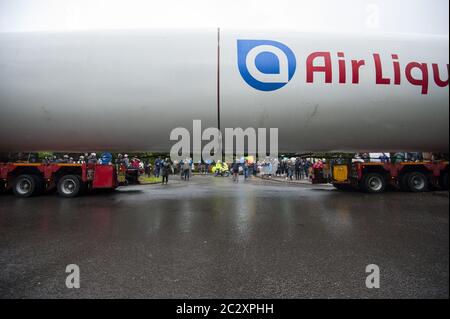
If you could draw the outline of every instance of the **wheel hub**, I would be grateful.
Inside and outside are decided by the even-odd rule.
[[[66,180],[65,182],[64,180],[63,189],[64,193],[69,194],[73,193],[73,192],[75,188],[75,182],[72,180]]]
[[[369,183],[370,186],[373,190],[378,191],[382,188],[382,182],[379,178],[375,177],[371,177],[373,178],[370,178]]]
[[[31,183],[27,180],[22,180],[18,185],[17,191],[18,190],[20,194],[24,194],[28,193],[31,187]]]
[[[419,189],[423,189],[425,185],[425,183],[421,177],[416,176],[412,178],[412,183],[414,187],[414,188]]]

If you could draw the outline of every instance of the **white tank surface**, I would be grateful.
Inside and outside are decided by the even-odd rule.
[[[169,149],[169,134],[174,127],[192,127],[192,119],[201,119],[204,125],[215,126],[217,122],[216,97],[217,40],[215,30],[190,32],[180,31],[130,31],[0,34],[0,150],[64,150],[83,151],[87,149],[118,151],[148,150],[161,151]]]
[[[0,33],[0,151],[83,151],[87,149],[115,151],[168,151],[175,142],[170,140],[170,131],[178,126],[192,129],[192,120],[202,120],[202,127],[279,128],[279,152],[322,151],[418,151],[449,152],[449,105],[448,82],[449,45],[448,37],[409,35],[362,36],[354,35],[243,31],[210,29],[206,30],[142,30],[48,33]]]

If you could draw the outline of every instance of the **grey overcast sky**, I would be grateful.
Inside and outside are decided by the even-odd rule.
[[[449,36],[449,0],[237,0],[65,0],[0,0],[0,32],[48,30],[79,30],[125,28],[181,28],[190,27],[194,28],[211,27],[257,29],[286,29],[308,31],[354,32],[361,33],[374,32],[439,34]]]

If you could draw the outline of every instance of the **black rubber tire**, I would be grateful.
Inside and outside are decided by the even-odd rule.
[[[82,178],[80,177],[82,176],[76,175],[78,177],[80,184],[80,190],[78,194],[78,196],[84,195],[87,191],[88,193],[88,187],[87,183],[83,182]]]
[[[444,190],[449,190],[449,172],[444,172],[441,177],[441,182],[440,180],[441,188]]]
[[[82,184],[81,177],[77,175],[67,175],[65,176],[64,176],[58,181],[57,188],[58,195],[65,198],[72,198],[77,196],[81,194],[83,186]]]
[[[365,176],[364,177],[362,183],[361,188],[364,192],[371,193],[381,193],[385,191],[387,184],[385,179],[383,175],[376,173],[370,173]]]
[[[415,193],[424,192],[428,191],[429,187],[429,183],[428,179],[426,175],[420,172],[411,172],[406,175],[406,180],[407,186],[409,191]]]
[[[33,177],[35,181],[36,185],[35,190],[33,195],[39,195],[43,193],[45,189],[45,186],[43,178],[39,176],[35,175],[33,175]]]
[[[399,181],[398,185],[401,191],[404,192],[409,192],[409,190],[407,182],[408,174],[404,174],[399,177]]]
[[[6,186],[4,181],[0,181],[0,195],[4,194],[6,191]]]
[[[37,184],[36,179],[33,175],[23,174],[25,175],[20,175],[14,179],[12,187],[13,192],[16,197],[23,198],[27,198],[32,196],[36,194]]]

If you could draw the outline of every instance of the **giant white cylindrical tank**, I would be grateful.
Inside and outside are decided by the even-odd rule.
[[[241,128],[279,128],[279,152],[320,151],[434,151],[447,152],[449,147],[448,37],[436,36],[402,35],[369,36],[283,32],[260,32],[210,29],[185,31],[143,30],[47,33],[0,33],[0,151],[36,151],[40,150],[67,151],[103,150],[116,151],[168,151],[174,142],[170,140],[170,131],[177,127],[192,128],[192,120],[202,120],[202,127]]]

